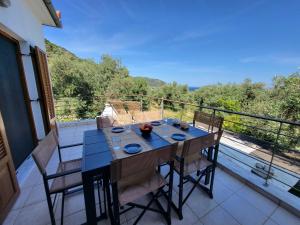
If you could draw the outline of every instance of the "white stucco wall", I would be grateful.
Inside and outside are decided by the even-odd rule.
[[[11,6],[7,8],[0,7],[0,29],[8,33],[20,42],[21,50],[22,54],[24,54],[22,58],[27,84],[30,99],[34,100],[38,98],[37,88],[36,85],[31,58],[28,54],[29,52],[29,46],[37,46],[42,49],[45,50],[44,36],[43,31],[43,26],[40,21],[38,17],[33,13],[30,5],[27,0],[11,0]],[[34,101],[31,103],[36,129],[39,140],[45,136],[43,124],[41,111],[39,102]]]
[[[38,18],[32,13],[30,6],[26,0],[11,0],[11,4],[8,8],[0,7],[0,23],[8,29],[9,29],[9,32],[18,37],[16,39],[22,39],[28,41],[32,45],[36,45],[45,51],[44,36],[42,28],[42,25]],[[41,1],[37,0],[35,1]]]

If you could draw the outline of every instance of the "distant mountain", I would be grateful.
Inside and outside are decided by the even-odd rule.
[[[158,87],[162,86],[166,84],[165,82],[159,79],[155,79],[141,76],[137,76],[139,77],[133,77],[137,79],[143,79],[147,81],[145,82],[147,82],[149,86],[154,87]]]
[[[46,39],[45,38],[45,42],[47,54],[48,58],[50,58],[57,55],[64,56],[71,59],[75,60],[80,60],[80,58],[76,56],[76,55],[64,48],[53,43]]]

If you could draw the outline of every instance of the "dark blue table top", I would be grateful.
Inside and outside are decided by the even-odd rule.
[[[156,149],[164,147],[170,145],[170,143],[155,133],[153,132],[149,135],[143,136],[139,128],[139,125],[133,125],[132,128],[132,130],[136,132],[136,134],[137,134],[143,138],[153,149]]]
[[[192,126],[189,126],[189,129],[185,130],[182,130],[183,131],[187,133],[196,138],[199,137],[204,136],[208,134],[208,132]],[[174,119],[168,119],[167,123],[170,125],[175,127],[181,130],[181,129],[179,125],[177,126],[175,126],[173,125]]]
[[[84,132],[83,148],[83,152],[82,171],[84,173],[92,172],[98,170],[109,167],[113,158],[108,144],[105,138],[104,132],[100,129],[101,130],[89,130]],[[139,129],[139,125],[132,125],[131,129],[144,139],[148,144],[152,146],[153,149],[158,149],[170,145],[170,143],[161,137],[157,134],[153,132],[148,136],[143,136]],[[199,137],[204,136],[208,134],[208,132],[190,126],[190,129],[184,131],[195,137]],[[173,125],[173,120],[169,118],[168,123],[169,125]],[[177,128],[180,129],[180,127]]]
[[[83,173],[98,169],[104,168],[110,166],[112,159],[112,154],[110,150],[109,146],[105,138],[104,134],[102,130],[90,130],[84,132],[83,149],[82,171]]]

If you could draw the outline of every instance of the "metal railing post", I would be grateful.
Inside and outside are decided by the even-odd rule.
[[[213,113],[211,118],[209,119],[211,120],[208,128],[208,132],[211,132],[209,131],[213,132],[214,131],[214,127],[215,121],[214,123],[215,119],[216,109],[213,109]]]
[[[164,99],[162,96],[161,101],[161,118],[164,118]]]
[[[275,154],[275,150],[276,152],[278,148],[278,142],[280,134],[282,127],[282,122],[280,122],[280,124],[277,134],[273,149],[271,158],[268,170],[266,179],[265,180],[265,184],[263,185],[268,186],[268,179],[270,178],[270,174],[273,163],[274,158]]]
[[[183,117],[184,109],[184,105],[185,107],[184,103],[181,103],[180,105],[181,109],[180,116],[180,121],[182,121]]]
[[[204,102],[202,97],[199,101],[199,111],[202,111],[203,107],[202,109],[203,105]]]
[[[143,96],[140,100],[140,111],[143,111]]]

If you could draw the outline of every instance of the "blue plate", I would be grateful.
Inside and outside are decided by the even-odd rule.
[[[133,143],[134,144],[129,144],[124,147],[124,151],[129,154],[135,154],[140,152],[141,150],[142,152],[142,148],[141,145]]]
[[[111,131],[114,133],[119,133],[124,132],[125,128],[124,130],[124,127],[113,127]]]
[[[156,126],[162,125],[161,124],[161,122],[159,121],[153,121],[152,120],[151,125]]]
[[[186,139],[186,135],[182,134],[181,134],[176,133],[172,134],[171,138],[178,141],[182,141]]]

